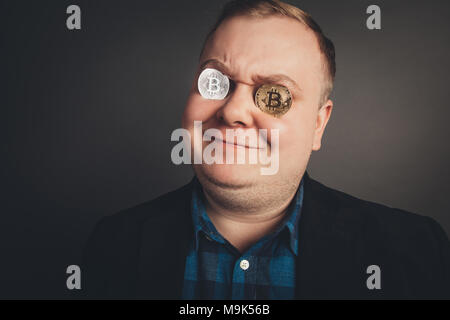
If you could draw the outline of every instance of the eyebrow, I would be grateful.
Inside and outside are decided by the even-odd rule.
[[[271,83],[275,84],[278,83],[283,82],[297,91],[300,92],[302,91],[296,82],[288,76],[283,74],[275,74],[266,76],[260,75],[256,75],[251,78],[256,84]],[[200,65],[200,70],[204,69],[207,66],[211,66],[215,67],[219,69],[223,72],[231,76],[229,69],[225,64],[216,59],[209,59],[205,61]]]
[[[200,69],[204,69],[205,67],[209,65],[217,67],[223,71],[223,72],[228,73],[230,73],[226,71],[229,71],[227,66],[223,63],[218,60],[214,59],[209,59],[205,61],[200,65]]]

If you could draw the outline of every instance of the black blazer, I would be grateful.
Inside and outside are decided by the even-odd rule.
[[[450,298],[450,246],[446,234],[436,222],[429,218],[358,199],[327,187],[311,179],[305,173],[304,200],[299,229],[299,252],[296,263],[296,298],[360,298],[364,299],[407,298]],[[128,298],[179,299],[181,295],[187,251],[193,235],[190,211],[192,182],[186,186],[146,203],[102,219],[97,225],[87,244],[82,265],[82,292],[89,298]],[[371,265],[378,265],[381,270],[381,290],[368,290],[366,283],[368,276],[367,267]]]

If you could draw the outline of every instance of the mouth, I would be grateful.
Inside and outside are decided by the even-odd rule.
[[[209,135],[208,133],[204,133],[204,138],[212,142],[221,143],[226,147],[230,147],[243,148],[260,150],[261,149],[266,149],[268,145],[266,141],[261,137],[254,139],[247,139],[246,135],[243,139],[239,139],[243,137],[235,136],[236,141],[224,139],[224,136],[222,137],[214,135]]]
[[[216,141],[221,142],[226,145],[228,145],[236,147],[243,147],[249,149],[261,149],[255,146],[251,146],[246,144],[242,144],[233,142],[229,142],[225,140],[219,139],[221,138],[212,137],[212,141]]]

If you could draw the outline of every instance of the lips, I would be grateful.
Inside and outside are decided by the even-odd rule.
[[[235,136],[235,140],[238,141],[242,140],[246,141],[245,143],[241,143],[233,141],[228,141],[225,139],[223,139],[214,135],[210,135],[206,133],[204,133],[204,139],[206,140],[222,142],[224,144],[237,147],[242,147],[250,149],[265,149],[267,146],[267,142],[261,137],[257,136],[257,141],[259,141],[259,145],[255,140],[256,139],[245,139],[249,136],[246,135],[242,135],[244,139],[240,139],[240,137],[239,136]],[[221,135],[225,137],[227,136],[225,135]],[[251,143],[246,143],[249,142]]]
[[[259,149],[258,147],[246,145],[247,144],[241,144],[233,142],[229,142],[225,140],[221,140],[223,139],[213,137],[212,139],[213,141],[216,140],[225,144],[235,146],[243,147],[251,149]]]

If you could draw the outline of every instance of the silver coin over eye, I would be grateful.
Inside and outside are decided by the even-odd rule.
[[[229,90],[229,81],[228,77],[224,75],[219,71],[211,68],[207,68],[202,71],[198,79],[198,89],[203,98],[207,99],[218,100],[224,99],[227,95]]]

